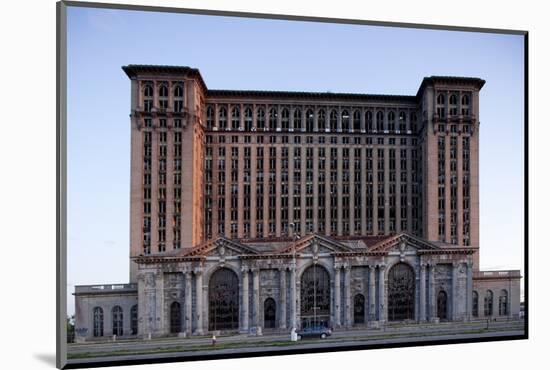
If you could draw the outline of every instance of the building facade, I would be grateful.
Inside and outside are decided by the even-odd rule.
[[[485,82],[477,78],[451,77],[425,77],[415,96],[265,91],[208,90],[198,70],[187,67],[128,65],[122,68],[131,80],[131,116],[130,285],[76,286],[76,330],[82,340],[115,335],[130,336],[197,335],[219,331],[262,332],[304,327],[318,322],[342,330],[353,326],[378,327],[394,322],[461,321],[492,317],[511,318],[519,315],[520,271],[479,271],[479,92]]]

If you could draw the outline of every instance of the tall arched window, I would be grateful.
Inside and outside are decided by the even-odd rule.
[[[458,101],[457,96],[454,94],[452,94],[449,99],[449,112],[451,116],[455,116],[458,115],[458,106],[457,108]]]
[[[179,333],[181,330],[181,306],[179,302],[173,302],[170,306],[170,333]]]
[[[399,131],[404,132],[406,131],[406,113],[403,111],[402,110],[399,114]]]
[[[376,121],[376,130],[379,131],[383,131],[384,129],[384,115],[383,111],[379,111],[377,112]]]
[[[288,109],[287,108],[283,108],[281,112],[281,122],[282,130],[288,130],[290,126],[290,114]]]
[[[353,130],[357,132],[361,130],[361,113],[359,110],[355,110],[353,114]]]
[[[159,109],[164,110],[166,110],[168,107],[168,90],[167,86],[163,84],[159,88]]]
[[[300,288],[301,300],[300,308],[302,321],[302,327],[308,327],[314,325],[319,325],[328,326],[330,319],[330,278],[326,269],[320,265],[314,264],[305,270],[301,277],[301,284]]]
[[[210,104],[207,108],[207,114],[206,121],[207,129],[211,130],[214,125],[215,119],[214,110],[213,106],[210,106]]]
[[[508,294],[506,290],[501,290],[499,297],[499,314],[500,316],[504,316],[508,314]]]
[[[219,129],[224,130],[227,128],[227,109],[223,106],[219,108],[219,116],[218,120],[219,124]]]
[[[330,131],[332,132],[336,132],[337,128],[337,124],[338,118],[337,119],[338,114],[337,114],[336,110],[332,110],[330,114]]]
[[[465,116],[469,116],[470,112],[470,99],[469,95],[466,94],[462,96],[461,104],[462,102],[462,115]]]
[[[314,115],[313,110],[309,109],[306,112],[306,131],[309,132],[313,132],[314,124]]]
[[[264,328],[275,328],[276,322],[276,303],[274,299],[272,298],[267,298],[264,302]]]
[[[445,99],[443,94],[439,94],[437,97],[437,104],[442,105],[446,104],[445,103]]]
[[[350,122],[350,116],[348,110],[343,110],[341,113],[341,123],[342,131],[345,132],[349,132]]]
[[[390,111],[388,115],[388,130],[390,131],[394,131],[395,129],[395,113],[392,111]]]
[[[367,111],[366,114],[366,131],[368,132],[372,132],[373,128],[373,116],[371,111]]]
[[[321,131],[325,131],[326,127],[326,114],[324,110],[322,108],[318,113],[318,130]]]
[[[247,131],[251,131],[253,123],[253,117],[252,108],[248,107],[245,110],[244,120],[245,130]]]
[[[270,109],[269,114],[269,129],[275,131],[277,126],[277,121],[278,117],[277,108],[274,107]]]
[[[240,108],[236,106],[232,108],[232,121],[231,126],[232,130],[238,130],[238,129],[240,125]]]
[[[182,112],[183,110],[183,88],[181,85],[177,85],[174,89],[174,111],[177,112]]]
[[[484,315],[487,316],[492,316],[493,308],[493,293],[491,290],[487,290],[484,299]]]
[[[411,121],[411,130],[413,134],[416,133],[417,129],[417,116],[416,112],[412,112],[410,117]]]
[[[363,324],[365,321],[365,297],[361,294],[357,294],[354,298],[354,324]]]
[[[448,317],[448,312],[447,295],[445,291],[441,290],[438,294],[437,299],[437,313],[440,320],[446,320]]]
[[[153,89],[151,85],[147,84],[144,88],[144,110],[147,112],[151,112],[153,104]]]
[[[293,118],[294,118],[293,122],[294,126],[294,130],[301,131],[302,127],[302,112],[300,108],[295,108]]]
[[[478,317],[479,298],[477,291],[473,291],[472,294],[472,316],[474,317]]]
[[[131,319],[130,326],[131,334],[133,335],[137,335],[138,329],[138,305],[135,305],[131,307],[130,318]]]
[[[209,330],[231,330],[238,329],[239,325],[239,284],[237,276],[233,271],[227,268],[221,268],[213,273],[209,281],[209,291],[208,295],[209,303]]]
[[[104,335],[103,326],[104,326],[103,321],[103,309],[100,307],[95,307],[93,310],[93,336],[95,337],[99,337]]]
[[[257,111],[257,123],[256,121],[257,127],[258,129],[262,129],[262,131],[265,127],[265,112],[263,108],[258,108]]]
[[[413,269],[408,265],[404,263],[398,263],[391,268],[388,274],[388,320],[393,321],[410,320],[414,319],[415,279],[415,275]]]
[[[444,118],[445,116],[445,98],[443,94],[439,94],[437,97],[437,103],[436,110],[437,114],[440,118]]]
[[[112,310],[112,329],[113,335],[122,336],[123,334],[123,311],[121,307],[119,306],[115,306]]]

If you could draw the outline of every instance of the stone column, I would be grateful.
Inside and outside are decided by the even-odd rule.
[[[242,271],[242,309],[243,315],[242,330],[248,333],[249,325],[249,274],[247,268],[243,268]]]
[[[386,294],[385,290],[386,286],[385,281],[385,276],[384,271],[386,266],[384,265],[379,265],[379,322],[384,323],[386,319]]]
[[[286,268],[282,268],[279,270],[280,276],[280,280],[279,278],[280,284],[280,310],[279,308],[280,314],[280,329],[286,329],[286,324],[287,320],[286,315],[287,307],[286,300],[286,296],[287,292]]]
[[[473,288],[473,274],[472,270],[473,264],[470,260],[466,264],[467,279],[466,292],[466,318],[468,321],[471,320],[472,314],[472,310]]]
[[[291,265],[291,274],[290,272],[291,279],[290,283],[291,287],[290,296],[291,304],[290,308],[291,322],[292,328],[297,328],[296,317],[297,314],[296,309],[296,263],[294,260]]]
[[[335,304],[334,323],[336,327],[340,327],[340,319],[341,315],[340,306],[340,300],[341,296],[340,289],[340,266],[336,264],[335,269],[334,294]]]
[[[422,263],[421,262],[420,271],[420,299],[419,312],[420,314],[419,321],[422,322],[426,321],[426,264]]]
[[[254,269],[253,272],[253,311],[254,311],[253,315],[254,319],[253,321],[253,325],[257,327],[260,325],[259,308],[260,299],[259,295],[260,291],[259,284],[259,269]]]
[[[185,273],[185,311],[184,315],[185,323],[185,332],[188,337],[192,334],[192,276],[190,271]]]
[[[351,317],[351,265],[346,264],[344,271],[344,302],[343,307],[344,305],[345,325],[346,327],[350,327],[352,322]]]
[[[198,335],[204,335],[203,324],[203,292],[202,273],[199,269],[195,271],[196,287],[196,329],[195,333]]]
[[[452,267],[452,297],[451,306],[452,310],[451,319],[453,320],[457,320],[459,319],[458,310],[458,273],[459,263],[457,262],[453,262]]]
[[[375,274],[375,265],[369,265],[369,321],[376,321],[377,317],[376,316],[376,297]]]
[[[438,321],[437,314],[435,309],[436,305],[435,279],[435,273],[436,265],[434,264],[430,264],[429,267],[429,318],[431,322],[436,321]]]

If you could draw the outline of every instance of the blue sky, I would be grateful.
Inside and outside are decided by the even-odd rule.
[[[479,76],[487,81],[480,94],[480,240],[482,268],[520,269],[523,265],[523,208],[524,116],[523,36],[318,23],[83,8],[68,7],[68,293],[74,292],[74,285],[127,282],[129,274],[129,232],[130,82],[120,67],[127,64],[150,64],[183,65],[199,68],[208,87],[215,89],[243,89],[319,91],[415,95],[423,77],[433,75]],[[68,297],[68,313],[74,312],[73,297]]]

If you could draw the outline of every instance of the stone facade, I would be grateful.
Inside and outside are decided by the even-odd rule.
[[[130,284],[120,289],[76,287],[76,331],[82,340],[112,336],[114,306],[123,316],[122,336],[200,335],[213,332],[270,332],[319,323],[341,330],[355,326],[376,327],[390,323],[516,317],[519,312],[519,271],[479,272],[479,197],[478,174],[479,92],[485,81],[476,78],[426,77],[415,96],[258,91],[208,90],[197,68],[131,65],[122,68],[131,80]],[[100,317],[105,330],[97,330]]]

